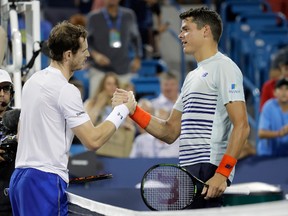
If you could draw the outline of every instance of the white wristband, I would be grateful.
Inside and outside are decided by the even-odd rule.
[[[106,120],[112,122],[115,126],[117,130],[121,124],[125,119],[128,115],[129,114],[129,110],[126,105],[122,104],[117,106],[116,106],[106,119]]]

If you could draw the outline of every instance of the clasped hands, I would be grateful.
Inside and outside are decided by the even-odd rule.
[[[113,108],[118,105],[125,104],[129,110],[129,115],[133,115],[136,108],[137,103],[135,99],[134,93],[131,91],[126,91],[122,89],[119,89],[117,88],[113,95],[112,99],[112,106]]]

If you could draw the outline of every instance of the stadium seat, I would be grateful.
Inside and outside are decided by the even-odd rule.
[[[239,58],[239,53],[243,54],[241,48],[246,45],[242,43],[250,37],[250,33],[253,31],[255,32],[260,31],[263,29],[268,29],[272,31],[274,29],[287,29],[287,21],[285,16],[281,13],[277,13],[271,12],[263,13],[244,13],[237,16],[235,22],[230,24],[231,26],[229,36],[227,43],[229,43],[227,54],[238,64],[240,63]]]
[[[158,77],[133,77],[131,81],[134,85],[135,87],[136,99],[143,98],[143,97],[146,98],[151,99],[157,97],[160,93],[160,82]]]
[[[167,67],[166,63],[162,60],[156,60],[152,59],[150,60],[142,60],[141,65],[141,67],[137,73],[139,77],[154,77],[158,75],[158,73],[165,72],[167,71]]]
[[[225,54],[226,52],[227,54],[227,49],[229,45],[229,44],[226,43],[229,38],[229,33],[231,33],[230,27],[231,28],[230,24],[235,22],[236,17],[241,14],[246,13],[246,14],[251,13],[251,14],[256,13],[263,13],[270,12],[272,11],[270,5],[266,2],[262,0],[228,0],[230,1],[226,1],[221,4],[220,15],[222,19],[223,23],[223,33],[220,41],[219,46]]]

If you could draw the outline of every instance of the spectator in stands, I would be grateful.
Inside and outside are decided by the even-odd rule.
[[[268,4],[269,3],[271,7],[274,12],[279,12],[283,13],[286,17],[288,20],[288,4],[287,0],[268,0]]]
[[[112,107],[111,101],[113,94],[118,87],[119,89],[120,83],[117,74],[111,72],[107,72],[100,82],[98,90],[94,93],[93,97],[88,98],[85,102],[84,106],[86,110],[89,115],[92,122],[95,126],[98,125],[105,120],[113,108]],[[132,145],[135,135],[135,127],[133,122],[128,117],[115,133],[109,140],[106,144],[106,147],[101,147],[95,154],[114,157],[128,157],[131,150]]]
[[[100,10],[105,6],[105,2],[104,1],[106,0],[94,0],[92,6],[92,11],[96,12],[96,11]]]
[[[161,57],[159,46],[159,38],[161,34],[167,30],[169,23],[163,23],[161,11],[161,6],[158,0],[125,0],[123,4],[127,7],[131,8],[135,13],[137,17],[137,21],[140,34],[141,34],[143,51],[144,55],[143,57],[146,58],[152,57],[157,59]],[[156,23],[153,21],[156,20]]]
[[[263,84],[262,91],[261,89],[260,107],[260,111],[262,110],[263,106],[268,99],[274,98],[274,94],[275,84],[279,78],[286,77],[288,76],[288,46],[284,48],[280,49],[276,54],[272,60],[271,69],[270,75],[271,74],[272,74],[271,78]]]
[[[99,81],[108,71],[113,71],[118,75],[121,82],[129,82],[132,76],[138,71],[141,66],[142,51],[141,42],[141,38],[138,30],[135,13],[130,9],[119,6],[119,0],[105,0],[105,5],[103,9],[94,13],[90,13],[87,19],[88,41],[90,49],[91,57],[90,86],[90,94],[93,94],[97,88]],[[130,56],[131,50],[131,46],[133,47],[134,51],[132,61]]]
[[[6,188],[10,188],[9,187],[10,178],[14,170],[15,163],[15,159],[14,157],[12,161],[5,161],[5,158],[2,157],[5,152],[5,150],[1,148],[1,144],[0,147],[0,215],[7,216],[12,216],[12,210],[9,198],[5,192]],[[5,71],[0,69],[0,125],[0,138],[1,142],[5,135],[5,130],[2,119],[4,115],[7,111],[12,110],[11,105],[10,103],[13,98],[13,84],[10,75]]]
[[[96,125],[103,121],[111,111],[112,110],[111,103],[111,99],[116,88],[120,86],[119,80],[117,75],[115,73],[111,72],[107,72],[100,82],[99,88],[94,92],[93,96],[88,98],[84,103],[84,106],[91,119],[93,124]]]
[[[73,24],[74,25],[80,25],[85,27],[86,29],[86,22],[87,24],[86,16],[82,14],[78,13],[73,15],[69,18],[69,22]]]
[[[169,72],[167,73],[162,73],[160,76],[160,84],[161,92],[159,96],[158,97],[151,100],[154,108],[155,110],[164,109],[169,112],[172,111],[174,105],[179,95],[179,82],[176,76],[176,75],[173,74]]]
[[[257,146],[257,155],[280,156],[288,156],[288,78],[282,78],[276,82],[274,91],[275,97],[269,100],[264,104],[263,109],[260,115],[258,136],[260,137],[259,142]]]
[[[140,134],[136,137],[134,141],[132,150],[130,154],[131,159],[132,158],[162,158],[175,157],[179,157],[179,139],[178,139],[173,143],[169,145],[161,140],[156,138],[150,134],[145,131],[145,130],[138,126],[139,128]],[[153,115],[154,113],[153,105],[152,104],[148,99],[142,98],[141,100],[140,98],[138,105],[144,110],[149,113]],[[155,112],[155,116],[156,116],[162,119],[166,119],[170,116],[168,111],[159,109],[161,110],[159,110]]]

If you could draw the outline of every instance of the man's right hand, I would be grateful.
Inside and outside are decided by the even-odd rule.
[[[129,110],[129,115],[133,115],[135,111],[137,103],[135,99],[134,95],[132,91],[127,92],[128,94],[128,99],[127,103],[124,103],[127,107]]]
[[[124,103],[128,108],[129,109],[129,113],[131,116],[134,112],[136,108],[137,103],[134,96],[133,92],[131,91],[128,92],[128,91],[121,89],[116,89],[116,90],[113,95],[112,100],[112,107],[114,108],[116,106]]]
[[[111,100],[112,100],[112,106],[113,108],[118,105],[125,103],[127,103],[129,98],[128,93],[128,91],[122,89],[118,89],[118,87],[115,92],[114,91],[113,96]]]

